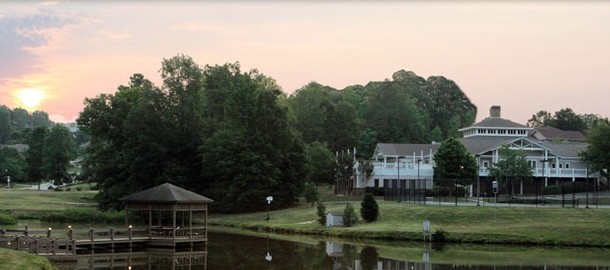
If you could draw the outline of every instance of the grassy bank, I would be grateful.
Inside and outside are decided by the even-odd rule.
[[[212,216],[210,220],[211,224],[258,230],[262,229],[277,232],[297,233],[356,238],[399,240],[422,240],[422,221],[430,220],[432,232],[444,231],[445,241],[460,243],[553,245],[610,247],[610,209],[543,208],[473,207],[464,206],[458,207],[451,206],[400,204],[393,202],[378,201],[380,209],[380,215],[377,221],[370,223],[359,222],[355,226],[347,228],[328,228],[318,224],[315,207],[303,206],[270,212],[271,220],[265,222],[266,212],[245,214]],[[326,203],[327,211],[340,212],[344,209],[345,201],[344,202]],[[359,213],[360,201],[353,201],[357,213]]]
[[[39,256],[23,252],[0,248],[0,269],[7,270],[54,270],[56,269],[46,258]]]

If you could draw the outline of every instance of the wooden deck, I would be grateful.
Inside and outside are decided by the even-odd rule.
[[[203,227],[190,228],[142,227],[136,228],[131,226],[126,228],[100,228],[74,229],[70,227],[65,230],[54,230],[50,228],[46,231],[24,230],[4,231],[0,237],[0,247],[35,253],[39,255],[56,258],[76,255],[82,253],[87,254],[96,253],[96,250],[113,251],[117,249],[124,249],[156,247],[170,248],[175,249],[183,246],[192,247],[196,245],[207,245],[207,229]]]

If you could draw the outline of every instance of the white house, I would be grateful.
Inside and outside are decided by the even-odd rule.
[[[459,130],[463,136],[461,141],[472,155],[476,157],[479,168],[479,176],[482,181],[482,190],[489,189],[489,168],[500,160],[499,151],[506,144],[511,149],[523,151],[533,171],[534,182],[528,186],[521,184],[517,189],[517,193],[534,193],[533,188],[566,181],[582,181],[586,179],[595,179],[599,181],[599,174],[588,171],[587,166],[578,155],[588,147],[585,136],[581,132],[566,131],[550,128],[544,128],[536,129],[502,118],[500,106],[492,106],[490,110],[490,116],[477,123]],[[354,187],[358,189],[363,189],[367,187],[374,187],[392,189],[406,189],[409,196],[422,196],[416,193],[433,188],[433,179],[434,155],[441,143],[430,144],[397,144],[379,143],[376,148],[372,157],[374,172],[368,180],[356,170],[357,174]],[[470,187],[470,195],[476,196],[473,191],[473,187]],[[404,197],[399,194],[399,200]],[[607,179],[603,184],[607,186]]]
[[[326,226],[329,227],[335,227],[339,226],[339,227],[344,225],[344,223],[343,219],[344,215],[343,213],[335,212],[331,212],[326,215]]]

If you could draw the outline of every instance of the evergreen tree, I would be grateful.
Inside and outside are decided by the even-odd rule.
[[[326,208],[324,204],[322,202],[318,201],[317,204],[317,209],[318,223],[324,226],[326,225]]]
[[[365,195],[361,203],[361,208],[360,210],[362,219],[368,222],[372,222],[376,220],[379,214],[379,208],[377,203],[372,194],[365,194]]]

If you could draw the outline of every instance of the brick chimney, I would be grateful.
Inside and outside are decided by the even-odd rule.
[[[490,117],[501,117],[501,106],[500,106],[495,105],[490,108]]]

